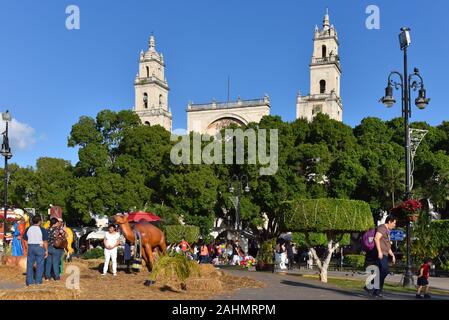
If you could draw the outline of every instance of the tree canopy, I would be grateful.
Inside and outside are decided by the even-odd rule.
[[[285,228],[290,231],[297,231],[323,233],[337,233],[360,232],[365,231],[374,226],[374,220],[369,205],[362,201],[335,199],[303,199],[286,202],[283,207],[284,213]]]
[[[286,218],[285,207],[290,205],[290,226],[298,230],[308,227],[301,220],[306,209],[314,211],[312,203],[318,204],[329,216],[319,221],[321,233],[326,224],[344,232],[366,229],[368,224],[368,211],[389,210],[402,199],[405,179],[403,160],[403,124],[400,118],[387,121],[369,117],[353,128],[343,123],[330,119],[327,115],[319,114],[310,123],[303,119],[285,123],[279,116],[265,116],[258,124],[250,123],[241,130],[252,129],[257,133],[261,130],[278,130],[278,171],[273,175],[261,176],[259,170],[262,166],[259,156],[254,166],[245,156],[244,164],[228,164],[176,165],[171,162],[170,153],[177,141],[171,141],[171,134],[162,127],[142,125],[138,116],[130,110],[120,111],[102,110],[95,118],[83,116],[73,126],[68,139],[68,146],[78,149],[79,161],[73,164],[61,159],[43,158],[38,160],[35,167],[22,168],[14,164],[10,165],[10,203],[20,207],[34,207],[45,213],[50,204],[63,207],[65,217],[71,223],[89,222],[92,214],[108,215],[135,210],[153,210],[171,224],[183,223],[198,226],[203,237],[210,233],[216,219],[221,218],[234,224],[235,216],[234,195],[229,192],[229,184],[233,175],[248,175],[250,193],[242,192],[240,216],[243,227],[266,239],[280,235]],[[429,131],[417,152],[414,163],[414,196],[430,198],[440,212],[445,212],[449,193],[449,121],[435,127],[420,121],[411,127]],[[356,214],[363,218],[359,225],[343,222],[335,224],[337,206],[340,215]],[[367,202],[343,202],[351,199]],[[306,199],[328,199],[314,202]],[[207,146],[210,142],[202,141],[201,146]],[[0,183],[0,191],[5,191]]]

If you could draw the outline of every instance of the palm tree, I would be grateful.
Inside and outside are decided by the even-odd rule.
[[[395,199],[396,192],[401,192],[405,187],[405,170],[396,163],[391,162],[387,163],[384,169],[383,176],[384,177],[383,186],[387,197],[391,197],[392,208],[396,207],[396,197]]]

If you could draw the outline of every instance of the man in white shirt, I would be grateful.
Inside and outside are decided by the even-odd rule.
[[[117,255],[118,247],[120,244],[120,234],[116,230],[116,226],[112,224],[108,228],[108,233],[106,233],[104,241],[104,249],[105,261],[103,269],[103,274],[101,275],[106,275],[108,271],[109,267],[109,263],[112,258],[112,267],[113,275],[116,276],[117,272]]]
[[[28,228],[25,232],[23,238],[26,242],[27,246],[27,261],[26,284],[28,286],[36,284],[37,285],[42,285],[42,281],[44,270],[44,261],[48,254],[48,243],[49,237],[48,233],[41,225],[41,218],[37,215],[32,218],[33,225]],[[34,264],[36,264],[36,271],[34,274]]]

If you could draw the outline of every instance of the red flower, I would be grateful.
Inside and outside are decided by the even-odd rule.
[[[392,209],[391,211],[393,214],[400,215],[404,214],[409,215],[417,214],[422,208],[422,204],[419,201],[410,199],[405,201],[400,205]]]

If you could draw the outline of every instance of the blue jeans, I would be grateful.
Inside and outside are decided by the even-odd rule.
[[[377,261],[377,265],[379,269],[380,275],[380,290],[376,292],[382,292],[384,285],[385,280],[389,273],[389,264],[388,255],[384,255],[382,259]]]
[[[42,246],[33,244],[28,245],[27,261],[26,284],[28,286],[34,284],[42,284],[42,279],[44,271],[44,262],[45,250]],[[36,262],[36,273],[34,273],[34,265]]]
[[[61,257],[63,253],[63,249],[57,249],[52,246],[48,246],[48,257],[46,258],[45,267],[45,275],[46,279],[50,279],[52,274],[52,269],[53,271],[54,279],[59,281],[60,277],[60,267]]]

